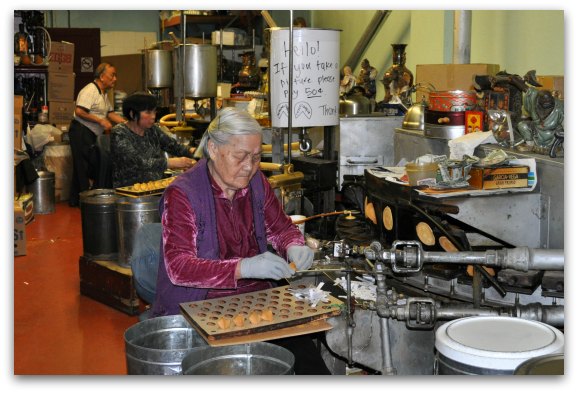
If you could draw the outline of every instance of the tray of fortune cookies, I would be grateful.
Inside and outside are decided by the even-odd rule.
[[[162,194],[163,190],[177,177],[170,177],[163,179],[141,183],[137,183],[133,185],[129,186],[121,187],[114,189],[117,193],[129,196],[134,196],[136,197],[149,195]]]

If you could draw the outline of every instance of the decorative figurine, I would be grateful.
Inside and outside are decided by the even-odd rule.
[[[375,67],[371,66],[368,59],[364,59],[361,64],[361,70],[358,76],[356,84],[362,86],[365,90],[365,96],[371,100],[372,104],[372,108],[375,101],[376,89],[376,84],[377,70]]]
[[[261,77],[259,69],[255,64],[255,55],[253,51],[248,51],[238,55],[243,59],[243,65],[242,69],[238,72],[238,82],[232,86],[231,92],[235,94],[242,93],[246,91],[251,91],[258,90],[261,81]]]
[[[540,154],[547,154],[552,155],[551,148],[556,138],[556,134],[561,135],[563,141],[564,124],[563,126],[564,114],[564,105],[562,100],[554,97],[550,91],[546,90],[538,90],[532,87],[527,87],[524,99],[524,108],[530,116],[531,120],[523,120],[518,123],[518,130],[528,145],[533,145],[533,151]]]
[[[351,90],[356,84],[356,78],[353,74],[351,67],[347,66],[346,65],[343,69],[343,71],[344,75],[340,83],[340,96],[343,96],[349,94]]]

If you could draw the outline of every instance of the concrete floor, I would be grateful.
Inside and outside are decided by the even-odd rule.
[[[80,208],[70,208],[66,202],[57,204],[53,214],[36,215],[33,221],[26,226],[27,246],[27,255],[14,257],[14,342],[13,371],[15,375],[103,375],[126,374],[124,342],[124,330],[138,322],[138,317],[129,315],[80,294],[79,259],[83,252]]]

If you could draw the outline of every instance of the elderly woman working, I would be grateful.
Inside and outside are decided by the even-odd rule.
[[[160,203],[162,226],[162,238],[155,299],[152,308],[153,316],[179,314],[179,303],[220,297],[262,290],[273,287],[272,281],[290,277],[294,274],[286,259],[293,261],[299,270],[308,269],[313,261],[313,251],[305,245],[302,234],[285,213],[264,175],[259,169],[262,147],[262,131],[258,123],[247,112],[228,107],[222,110],[207,129],[196,152],[200,159],[192,169],[179,176],[165,191]],[[311,368],[296,373],[327,374],[327,370],[319,356],[317,366],[311,367],[311,359],[306,360]],[[291,344],[302,350],[311,351],[312,341],[307,343]],[[266,251],[269,242],[279,255]],[[300,355],[294,352],[297,364]]]
[[[126,98],[123,102],[123,114],[129,120],[125,123],[119,124],[113,127],[111,137],[111,155],[113,184],[115,188],[162,179],[166,169],[187,169],[194,165],[193,154],[195,149],[185,147],[165,133],[155,124],[156,108],[156,99],[153,95],[146,93],[134,93]],[[166,152],[174,156],[167,159],[164,153]]]
[[[271,281],[290,277],[295,273],[289,266],[285,257],[294,262],[299,270],[309,268],[313,260],[313,251],[304,244],[303,236],[283,210],[265,176],[259,169],[262,141],[261,127],[247,112],[225,107],[209,125],[197,150],[197,155],[202,157],[194,168],[179,176],[165,191],[160,204],[163,232],[155,301],[153,305],[153,316],[179,314],[179,303],[256,291],[272,287]],[[268,241],[281,256],[266,251]]]

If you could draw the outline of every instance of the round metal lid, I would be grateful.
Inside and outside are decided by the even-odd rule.
[[[450,321],[437,329],[435,346],[439,353],[447,357],[463,364],[490,369],[513,370],[521,363],[531,358],[544,355],[563,352],[564,342],[564,335],[557,329],[544,323],[509,317],[489,316],[487,317],[469,317]]]

